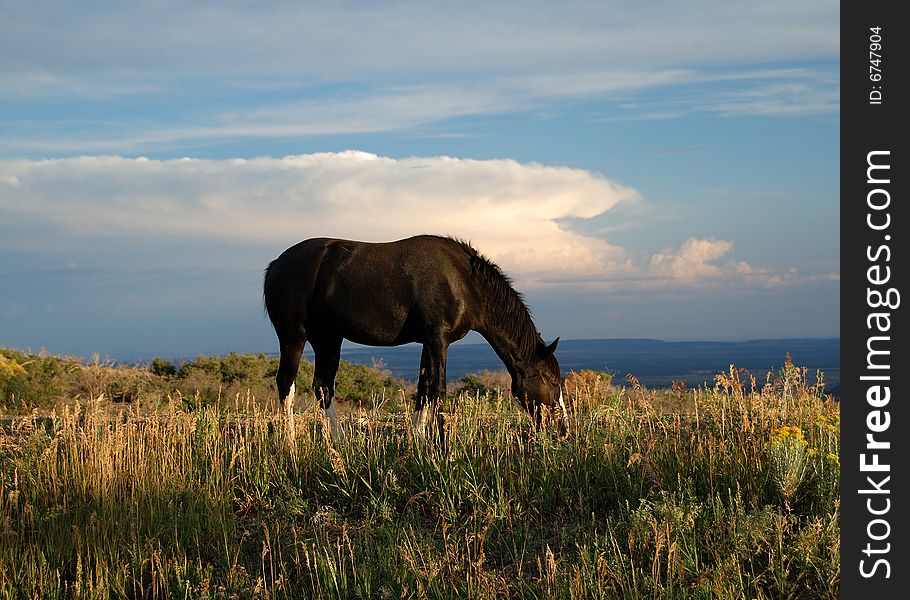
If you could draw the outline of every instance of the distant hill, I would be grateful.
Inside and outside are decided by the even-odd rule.
[[[818,369],[823,372],[828,389],[836,394],[839,390],[840,340],[836,338],[809,338],[805,339],[764,339],[735,342],[716,342],[696,341],[674,342],[646,339],[561,340],[556,353],[563,371],[588,369],[611,372],[619,383],[624,381],[627,374],[634,374],[645,385],[656,387],[669,386],[673,380],[685,380],[690,387],[713,381],[714,375],[729,368],[731,363],[750,372],[761,382],[768,371],[777,372],[783,365],[788,351],[797,366],[806,366],[813,377]],[[421,349],[419,344],[390,348],[363,347],[345,344],[342,355],[345,360],[368,365],[380,360],[393,375],[408,380],[416,379]],[[447,368],[449,382],[456,381],[468,374],[486,369],[498,370],[505,369],[489,345],[481,344],[461,344],[450,346]],[[312,354],[308,346],[306,354],[312,361]]]

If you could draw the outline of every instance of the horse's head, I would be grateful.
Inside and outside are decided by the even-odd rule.
[[[560,430],[564,432],[568,424],[568,414],[561,388],[562,383],[559,364],[554,354],[559,340],[557,337],[553,343],[548,346],[541,341],[537,346],[535,358],[524,365],[513,374],[512,392],[525,409],[533,415],[540,421],[540,408],[545,405],[551,412],[559,417]]]

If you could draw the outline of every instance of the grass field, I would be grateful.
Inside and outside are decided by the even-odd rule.
[[[594,372],[570,373],[565,386],[575,408],[571,436],[563,440],[550,430],[537,432],[504,394],[476,377],[446,406],[447,442],[422,444],[409,435],[407,390],[376,371],[351,387],[342,417],[346,438],[334,444],[325,439],[312,399],[299,400],[293,443],[268,396],[272,366],[262,356],[207,359],[210,371],[176,368],[160,362],[149,370],[116,368],[2,351],[0,375],[7,418],[0,439],[0,597],[17,598],[494,598],[837,598],[839,590],[839,406],[818,387],[806,386],[806,372],[788,362],[782,371],[757,381],[734,369],[718,375],[713,388],[658,390],[611,386],[608,377]],[[247,366],[232,380],[228,361]],[[297,388],[306,389],[305,370]],[[55,391],[42,396],[39,385]]]

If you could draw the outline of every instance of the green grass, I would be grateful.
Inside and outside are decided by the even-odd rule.
[[[293,443],[275,409],[249,395],[192,409],[174,395],[154,412],[126,403],[118,413],[103,399],[58,403],[48,418],[34,414],[11,419],[0,436],[0,597],[81,598],[139,597],[222,598],[836,598],[839,592],[838,463],[838,407],[790,363],[767,385],[759,386],[734,370],[718,376],[715,388],[666,392],[618,388],[591,374],[570,374],[567,385],[577,410],[569,439],[533,430],[528,419],[496,393],[466,395],[448,408],[446,444],[417,442],[409,435],[407,407],[376,403],[343,415],[344,441],[328,443],[311,400],[299,409]]]

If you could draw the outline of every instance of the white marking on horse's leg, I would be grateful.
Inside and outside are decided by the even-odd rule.
[[[285,409],[288,416],[293,415],[293,405],[295,397],[295,393],[296,389],[295,383],[292,383],[290,387],[289,392],[284,401],[285,405]]]
[[[294,419],[294,408],[293,408],[295,396],[295,384],[292,383],[288,394],[284,401],[285,414],[286,420],[286,428],[289,439],[293,441],[296,431]]]
[[[333,441],[341,441],[344,437],[344,433],[338,420],[337,413],[334,402],[334,400],[325,411],[327,419],[327,425],[329,433]]]
[[[566,405],[564,401],[562,392],[560,389],[560,393],[558,401],[562,411],[564,420],[564,423],[568,426],[569,417]]]
[[[426,405],[412,413],[411,424],[412,432],[420,437],[424,437],[426,433],[426,429],[428,418],[428,407]]]

